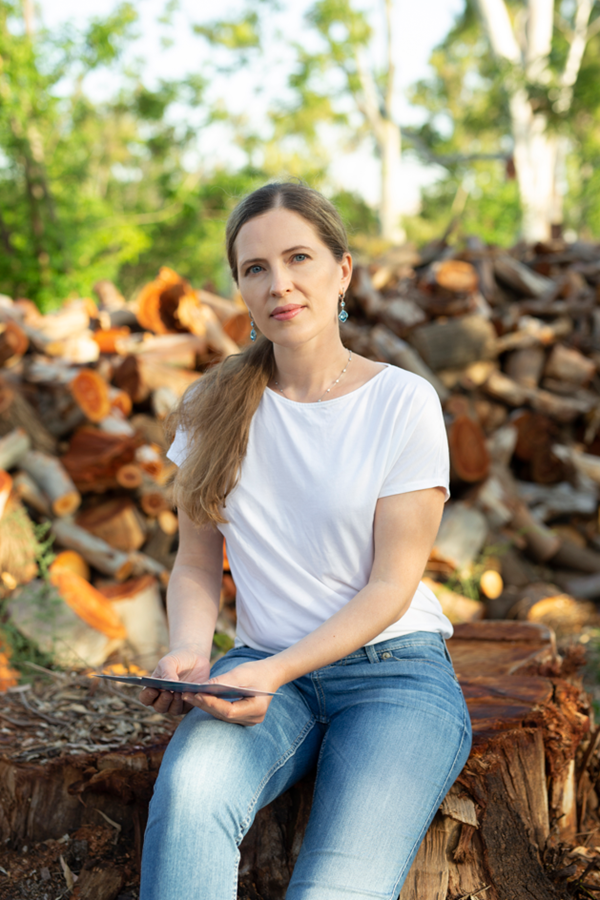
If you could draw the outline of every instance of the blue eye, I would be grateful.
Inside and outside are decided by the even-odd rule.
[[[300,261],[304,261],[303,260],[308,258],[307,254],[303,253],[299,253],[294,255],[294,259],[296,260],[300,259]]]
[[[247,271],[246,274],[258,274],[262,269],[261,265],[255,264],[257,265],[250,266]]]

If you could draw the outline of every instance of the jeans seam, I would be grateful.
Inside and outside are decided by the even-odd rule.
[[[448,665],[447,667],[433,660],[426,659],[412,660],[407,660],[393,656],[383,662],[388,662],[391,660],[402,663],[407,662],[415,662],[421,665],[427,665],[432,666],[437,669],[451,675],[454,681],[457,681],[455,672],[452,667],[449,671]]]
[[[325,724],[327,718],[326,709],[326,700],[324,691],[319,677],[317,672],[313,672],[311,675],[311,679],[317,698],[319,705],[320,715],[319,719]]]
[[[457,774],[449,786],[448,784],[451,774],[463,748],[467,734],[469,730],[466,726],[467,713],[466,703],[463,703],[463,718],[462,737],[451,766],[450,771],[433,805],[433,815],[426,826],[423,827],[418,837],[413,844],[409,857],[411,860],[411,867],[416,855],[412,856],[416,846],[417,852],[423,840],[435,813],[439,808],[444,798],[456,780]],[[408,870],[406,862],[397,878],[392,891],[389,896],[389,900],[395,900],[398,896],[398,886]]]
[[[295,753],[317,722],[316,718],[313,715],[287,752],[277,759],[265,776],[256,791],[249,804],[246,815],[240,824],[241,833],[237,841],[238,847],[250,826],[252,819],[252,814],[262,791],[272,777]]]
[[[386,648],[386,651],[376,651],[378,655],[382,652],[392,652],[398,649],[426,646],[439,648],[439,642],[424,639],[419,641],[403,642],[402,644]],[[366,653],[363,647],[361,651],[350,654],[335,662],[323,668],[323,670],[337,666],[351,660],[363,658],[366,658]]]

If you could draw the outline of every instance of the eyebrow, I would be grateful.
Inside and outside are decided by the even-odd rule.
[[[295,252],[302,250],[311,250],[310,246],[304,245],[298,245],[293,247],[285,249],[280,255],[286,255],[290,253]],[[255,264],[258,262],[265,262],[264,258],[250,258],[252,259],[244,260],[239,263],[240,270],[251,264]]]

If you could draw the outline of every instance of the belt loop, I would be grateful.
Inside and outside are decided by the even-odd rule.
[[[366,645],[364,648],[367,656],[370,663],[379,663],[380,661],[376,650],[375,649],[374,645]]]

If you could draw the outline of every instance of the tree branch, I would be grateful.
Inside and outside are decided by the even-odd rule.
[[[440,155],[433,152],[421,137],[413,132],[409,129],[403,129],[402,133],[405,140],[412,144],[413,148],[425,159],[432,164],[440,165],[445,168],[449,168],[454,165],[482,161],[501,161],[505,163],[511,158],[512,153],[484,153],[462,154],[452,154]]]
[[[493,51],[496,56],[517,65],[522,65],[522,59],[520,49],[514,33],[507,7],[504,0],[476,0]]]
[[[385,4],[385,14],[387,34],[387,72],[385,98],[384,99],[386,117],[391,121],[392,117],[393,100],[395,91],[395,79],[396,73],[393,52],[393,4],[392,0],[384,0]]]
[[[381,110],[379,92],[372,71],[365,65],[362,53],[358,48],[355,52],[356,67],[362,90],[362,99],[356,98],[359,107],[369,122],[377,140],[378,144],[382,145],[385,139],[384,124],[384,117]]]
[[[566,87],[572,87],[576,82],[587,43],[590,38],[590,30],[588,26],[594,3],[593,0],[577,0],[574,28],[567,58],[561,80],[562,84]]]
[[[554,18],[554,0],[528,0],[528,18],[526,62],[526,70],[528,78],[534,81],[543,82],[548,71],[548,59],[551,49]]]

